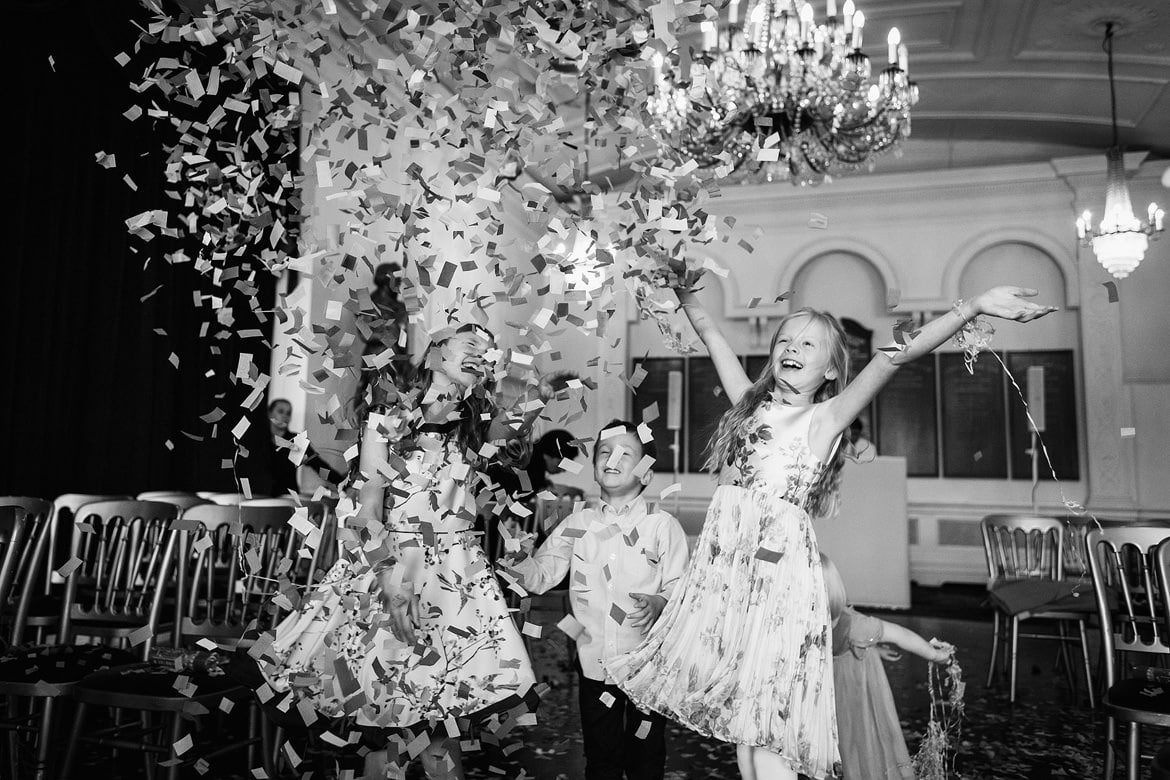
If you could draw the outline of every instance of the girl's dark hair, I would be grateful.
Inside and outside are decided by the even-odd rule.
[[[783,326],[791,319],[804,316],[821,323],[829,334],[830,366],[836,370],[836,377],[823,383],[814,394],[813,401],[818,403],[838,395],[844,388],[849,378],[849,353],[845,332],[836,318],[827,312],[805,307],[784,316],[777,325],[769,346],[768,359],[755,381],[744,393],[735,405],[722,416],[708,446],[704,469],[716,473],[729,462],[737,448],[743,446],[743,430],[759,407],[770,395],[776,387],[771,358]],[[825,516],[835,511],[843,459],[842,447],[836,445],[820,478],[810,493],[808,511],[811,516]]]

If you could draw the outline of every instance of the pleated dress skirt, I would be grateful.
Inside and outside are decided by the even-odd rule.
[[[717,487],[687,572],[655,626],[640,647],[609,662],[606,670],[639,707],[657,711],[700,733],[734,744],[762,747],[782,756],[795,770],[817,780],[840,775],[828,602],[812,525],[806,511],[775,494],[731,485]]]

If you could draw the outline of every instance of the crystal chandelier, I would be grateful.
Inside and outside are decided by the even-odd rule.
[[[743,168],[762,171],[768,180],[788,178],[795,184],[819,183],[833,173],[872,166],[875,156],[890,149],[910,133],[910,109],[918,100],[918,86],[907,78],[907,51],[896,28],[889,30],[887,64],[873,80],[869,58],[861,51],[865,29],[865,14],[855,10],[853,1],[827,0],[827,19],[817,25],[812,5],[791,0],[750,0],[741,19],[739,0],[731,0],[726,26],[703,22],[703,50],[695,56],[686,82],[671,68],[663,68],[649,107],[667,144],[702,167],[720,166],[723,173]]]
[[[1139,265],[1145,254],[1150,237],[1156,237],[1163,229],[1164,211],[1154,203],[1149,204],[1145,223],[1134,215],[1126,180],[1123,151],[1118,142],[1112,44],[1113,22],[1107,22],[1103,49],[1107,52],[1112,119],[1112,145],[1107,153],[1107,178],[1104,216],[1095,231],[1091,226],[1091,214],[1087,209],[1077,221],[1077,233],[1084,246],[1091,246],[1100,264],[1117,279],[1125,278]]]

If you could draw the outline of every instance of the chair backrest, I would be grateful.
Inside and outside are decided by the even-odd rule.
[[[980,523],[990,581],[1025,579],[1062,579],[1063,573],[1064,522],[1055,518],[1024,515],[997,514],[985,516]]]
[[[261,507],[296,507],[301,505],[298,500],[288,495],[283,497],[270,497],[247,499],[240,502],[240,506]]]
[[[1112,685],[1117,679],[1114,653],[1119,652],[1170,655],[1170,607],[1167,603],[1167,577],[1170,573],[1170,528],[1127,525],[1092,529],[1086,537],[1086,554],[1091,572],[1103,639],[1107,684]]]
[[[180,529],[179,554],[180,567],[176,622],[179,627],[175,637],[176,646],[197,638],[207,638],[233,645],[240,640],[246,629],[264,630],[272,627],[279,610],[271,606],[273,595],[296,584],[293,528],[289,522],[295,510],[289,506],[230,506],[203,504],[186,510],[176,525]]]
[[[64,642],[72,642],[79,623],[85,622],[85,633],[100,636],[130,626],[137,626],[136,633],[131,635],[131,644],[145,643],[143,653],[148,653],[160,624],[162,603],[173,594],[172,566],[176,545],[174,522],[179,511],[174,505],[161,502],[124,500],[94,502],[82,506],[75,515],[70,558],[64,569],[66,584],[61,633]]]
[[[14,610],[9,609],[10,601],[9,592],[20,557],[20,552],[25,545],[26,513],[22,507],[0,504],[0,615],[10,618],[15,618]]]
[[[136,499],[142,501],[157,501],[171,504],[182,510],[200,504],[207,503],[207,499],[202,498],[192,493],[177,491],[148,491],[139,494]]]
[[[238,506],[247,500],[250,500],[248,496],[242,493],[214,493],[207,497],[208,500],[215,504],[227,506]]]
[[[129,500],[130,496],[122,495],[69,493],[58,496],[53,502],[53,512],[49,534],[49,558],[46,564],[44,574],[44,594],[49,595],[52,584],[60,584],[65,581],[57,572],[60,566],[66,562],[73,526],[74,517],[79,509],[86,504],[99,501],[114,500]]]
[[[10,537],[9,549],[2,551],[3,561],[0,571],[0,611],[12,620],[11,642],[19,645],[23,639],[24,626],[34,595],[41,592],[40,572],[47,564],[49,539],[52,526],[53,506],[48,500],[28,497],[0,497],[0,508],[10,509],[21,517],[19,535]]]

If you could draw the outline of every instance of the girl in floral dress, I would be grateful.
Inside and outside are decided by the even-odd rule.
[[[902,364],[929,353],[981,314],[1027,322],[1055,309],[1025,301],[1035,290],[999,286],[923,326],[908,344],[878,353],[850,384],[845,334],[833,316],[807,308],[783,317],[772,339],[769,363],[753,383],[746,375],[734,351],[690,290],[678,290],[679,301],[708,349],[732,408],[722,417],[711,445],[707,467],[718,473],[718,484],[688,570],[660,619],[639,648],[610,662],[607,670],[638,707],[656,710],[699,732],[737,745],[738,765],[744,780],[780,780],[801,773],[815,779],[840,775],[833,683],[829,612],[820,559],[810,517],[832,512],[841,463],[840,436]]]
[[[526,708],[534,681],[531,665],[480,542],[475,535],[477,469],[496,449],[491,441],[517,436],[536,413],[514,416],[496,413],[490,397],[491,357],[496,351],[490,333],[477,326],[466,326],[430,349],[415,388],[370,411],[360,451],[361,488],[359,513],[339,531],[343,554],[320,584],[276,630],[263,669],[273,688],[292,691],[326,716],[354,715],[358,725],[409,729],[431,737],[421,756],[428,777],[462,777],[457,728],[466,723]],[[384,776],[386,757],[375,753],[367,762],[366,776]],[[544,379],[537,390],[545,401],[553,390]]]

